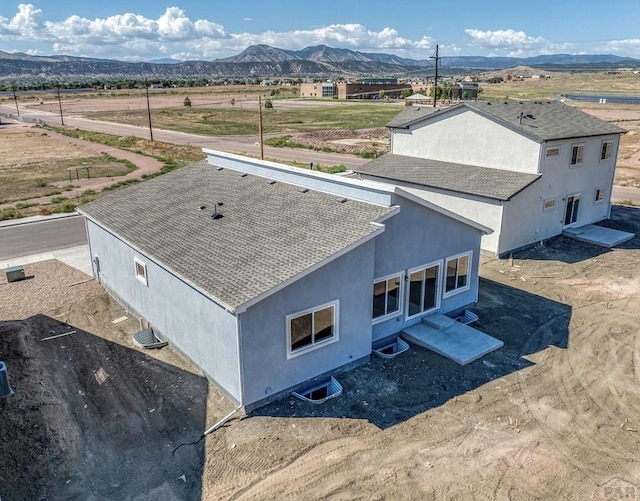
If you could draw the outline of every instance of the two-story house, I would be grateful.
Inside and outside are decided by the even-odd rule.
[[[358,178],[382,181],[401,186],[406,190],[491,228],[494,232],[482,238],[482,250],[502,256],[511,251],[560,234],[568,227],[581,226],[607,219],[610,213],[610,198],[620,137],[626,130],[557,101],[507,101],[466,102],[444,109],[409,107],[387,124],[391,131],[391,149],[389,153],[355,170]]]

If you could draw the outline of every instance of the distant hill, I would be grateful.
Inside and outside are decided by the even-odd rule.
[[[36,56],[20,53],[9,53],[0,51],[0,81],[7,81],[23,84],[47,81],[115,80],[120,79],[198,79],[205,78],[210,80],[233,79],[240,80],[267,77],[327,78],[332,77],[355,78],[367,76],[420,77],[431,73],[433,69],[433,59],[411,59],[383,53],[368,53],[320,45],[307,47],[300,50],[286,50],[262,44],[251,46],[235,56],[209,61],[192,61],[178,62],[167,58],[146,62],[135,63],[104,59],[75,57],[66,55]],[[441,74],[461,74],[523,66],[546,70],[570,71],[611,70],[625,67],[640,68],[640,60],[610,55],[576,55],[561,54],[537,56],[528,58],[468,56],[441,57]]]

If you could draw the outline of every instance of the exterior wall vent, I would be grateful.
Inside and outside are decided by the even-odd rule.
[[[0,399],[11,395],[14,393],[10,386],[5,362],[0,361]]]

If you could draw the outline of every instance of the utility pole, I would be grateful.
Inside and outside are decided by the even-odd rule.
[[[263,133],[263,126],[262,109],[262,105],[261,96],[258,96],[259,114],[259,132],[260,154],[260,159],[264,161]]]
[[[436,107],[437,103],[437,96],[438,74],[438,63],[440,58],[439,55],[439,47],[440,46],[436,45],[435,53],[430,58],[435,60],[435,73],[434,77],[433,100],[433,104],[434,108]]]
[[[154,140],[153,135],[150,107],[149,94],[149,84],[147,79],[145,79],[146,95],[147,106],[148,114],[148,118],[150,134],[150,140],[152,141]]]
[[[57,85],[57,95],[59,103],[59,108],[61,121],[61,125],[64,126],[63,113],[61,103],[60,89],[60,85],[58,83]]]
[[[16,108],[17,116],[19,117],[20,115],[18,106],[18,102],[16,92],[16,88],[15,83],[13,86],[12,84],[13,95]]]

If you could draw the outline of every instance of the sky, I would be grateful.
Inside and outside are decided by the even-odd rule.
[[[266,0],[255,1],[229,0],[169,0],[105,1],[41,0],[31,4],[0,0],[0,51],[43,55],[61,54],[133,61],[146,61],[164,58],[180,60],[209,60],[236,55],[252,44],[265,44],[284,49],[298,49],[318,44],[367,52],[381,52],[418,59],[429,59],[438,43],[440,56],[532,56],[544,54],[610,54],[640,58],[640,0],[459,0],[451,2],[434,1],[376,0],[317,2]]]

